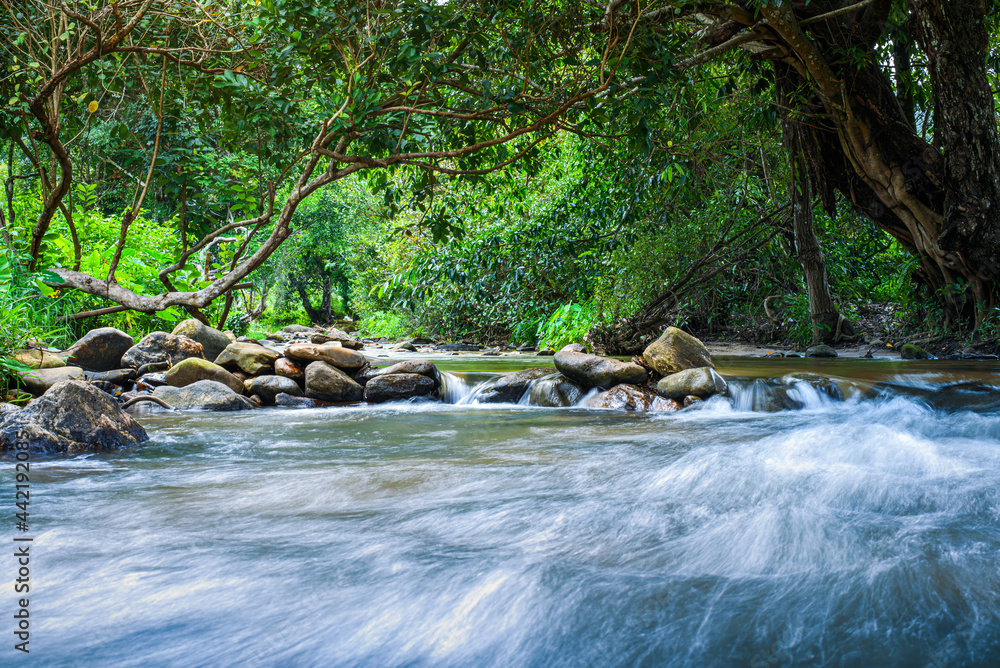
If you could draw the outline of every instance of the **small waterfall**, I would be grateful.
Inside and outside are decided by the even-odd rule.
[[[454,372],[440,371],[442,403],[451,404],[468,404],[473,403],[476,395],[483,386],[497,378],[499,374],[489,373],[467,372],[452,373]]]
[[[736,378],[729,379],[728,384],[734,410],[740,411],[769,412],[820,408],[836,401],[842,401],[844,397],[838,385],[832,379],[812,376],[806,378],[793,375],[789,375],[781,378],[758,379]]]

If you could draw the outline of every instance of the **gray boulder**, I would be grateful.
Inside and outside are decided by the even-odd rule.
[[[836,351],[831,347],[825,344],[821,344],[808,348],[805,352],[805,357],[820,358],[836,358],[838,355]]]
[[[201,380],[184,387],[175,387],[167,385],[156,388],[152,394],[178,410],[201,410],[222,412],[244,410],[256,407],[248,398],[238,394],[224,384],[213,380]]]
[[[555,366],[562,374],[585,388],[599,387],[604,388],[609,388],[622,383],[637,385],[643,385],[647,380],[647,371],[637,364],[583,353],[562,350],[554,355]]]
[[[165,384],[175,387],[185,387],[199,381],[206,380],[211,380],[222,383],[238,394],[243,394],[244,383],[222,367],[203,359],[189,358],[174,366],[166,372],[164,378]],[[142,378],[146,381],[146,375]]]
[[[333,402],[349,402],[360,401],[363,397],[363,388],[340,369],[326,362],[320,361],[314,361],[307,366],[306,371],[305,392],[308,397]]]
[[[278,352],[254,342],[252,343],[239,342],[229,344],[223,352],[216,358],[215,363],[231,371],[240,370],[250,375],[261,375],[269,373],[275,363],[281,356]]]
[[[232,341],[222,332],[192,318],[181,322],[174,329],[172,333],[179,336],[185,336],[199,343],[203,346],[205,358],[210,361],[214,361],[226,348]]]
[[[647,364],[658,373],[664,376],[691,368],[714,367],[707,349],[700,340],[675,327],[668,327],[659,338],[648,346],[643,353],[643,357]]]
[[[666,376],[657,383],[657,390],[659,394],[670,399],[683,401],[685,397],[692,395],[704,398],[717,394],[725,394],[728,388],[726,382],[713,368],[707,367],[689,369]]]
[[[561,348],[559,352],[587,353],[585,346],[579,343],[571,343]]]
[[[303,396],[299,396],[283,393],[279,393],[275,398],[275,405],[280,406],[298,408],[316,408],[332,406],[336,404]]]
[[[483,404],[490,403],[517,403],[528,389],[532,382],[553,373],[552,368],[531,368],[503,375],[481,388],[474,398],[475,402]]]
[[[19,382],[28,392],[35,396],[41,396],[57,383],[71,380],[84,381],[86,376],[82,368],[72,366],[55,368],[37,369],[30,371],[18,372]]]
[[[201,344],[184,336],[179,336],[163,332],[153,332],[145,337],[136,345],[128,349],[121,359],[121,363],[110,368],[131,367],[138,368],[146,364],[166,362],[175,365],[188,358],[199,358],[204,359],[204,350]]]
[[[554,377],[537,380],[531,387],[529,401],[531,405],[546,407],[565,407],[575,405],[583,396],[583,390],[571,380],[560,374]]]
[[[124,332],[115,328],[107,327],[90,331],[64,352],[69,364],[80,367],[86,370],[99,372],[115,370],[127,365],[122,363],[122,358],[135,343],[131,336]]]
[[[276,375],[266,375],[253,378],[245,382],[246,394],[259,396],[264,405],[273,405],[278,394],[285,394],[293,396],[302,396],[303,392],[297,383],[290,378]]]
[[[295,334],[296,333],[309,333],[315,331],[313,327],[309,327],[297,324],[294,324],[283,327],[280,331],[282,332]]]
[[[84,381],[72,380],[55,384],[40,398],[34,401],[26,408],[14,411],[0,411],[0,450],[11,452],[16,447],[27,447],[29,452],[37,454],[54,454],[58,453],[77,454],[96,451],[119,450],[134,447],[148,441],[148,436],[142,426],[120,408],[113,398]]]
[[[381,403],[391,401],[399,401],[417,398],[429,398],[434,396],[437,386],[434,380],[424,375],[413,373],[396,373],[380,375],[369,380],[365,387],[364,394],[364,399],[371,403]]]
[[[408,341],[404,341],[395,345],[391,347],[391,350],[400,351],[416,352],[417,350],[414,344]]]
[[[481,346],[464,343],[447,343],[435,346],[434,350],[445,352],[471,352],[473,351],[478,352],[481,348]]]

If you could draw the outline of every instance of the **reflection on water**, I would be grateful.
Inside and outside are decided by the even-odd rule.
[[[909,396],[838,401],[802,390],[803,410],[755,413],[716,399],[702,410],[655,416],[571,409],[425,404],[338,409],[268,409],[240,414],[161,414],[142,417],[154,441],[135,453],[39,462],[33,483],[34,569],[32,654],[25,664],[58,665],[563,665],[995,665],[1000,658],[1000,411],[940,412]]]

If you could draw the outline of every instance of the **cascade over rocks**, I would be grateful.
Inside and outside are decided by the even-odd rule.
[[[130,365],[121,361],[123,357],[135,343],[132,337],[123,331],[110,327],[91,330],[63,353],[69,364],[80,367],[86,370],[99,372],[115,370]]]
[[[355,371],[363,367],[367,361],[364,355],[355,351],[347,349],[339,345],[325,344],[326,345],[304,344],[292,344],[285,349],[285,356],[294,360],[310,362],[315,361],[322,361],[346,371]]]
[[[703,367],[681,371],[664,377],[657,383],[657,390],[661,396],[676,400],[683,400],[690,395],[705,398],[718,394],[726,394],[728,387],[725,380],[711,367]]]
[[[248,398],[238,394],[222,383],[212,380],[200,380],[184,387],[174,387],[166,385],[157,388],[153,391],[152,396],[162,400],[177,410],[200,410],[224,412],[251,409],[257,407]]]
[[[413,373],[394,373],[392,374],[381,374],[369,380],[365,387],[364,394],[364,400],[373,403],[381,403],[391,401],[399,401],[423,397],[429,398],[435,395],[437,385],[434,380],[424,375]]]
[[[252,376],[261,375],[270,371],[281,356],[278,352],[257,343],[246,343],[239,342],[229,344],[214,362],[230,370],[238,369]]]
[[[243,382],[222,367],[206,360],[194,358],[189,358],[174,366],[166,372],[164,379],[166,384],[175,387],[185,387],[201,380],[211,380],[222,383],[238,394],[242,394],[244,389]]]
[[[333,402],[350,402],[362,400],[364,391],[361,386],[340,369],[324,361],[314,361],[307,366],[306,371],[305,391],[307,397]]]
[[[577,404],[583,396],[584,392],[576,383],[560,374],[551,378],[546,378],[538,380],[532,384],[529,397],[529,403],[536,406],[547,407],[567,407]]]
[[[188,358],[199,358],[204,359],[204,350],[201,344],[185,336],[179,336],[163,332],[153,332],[145,337],[137,344],[128,349],[121,359],[121,363],[110,367],[110,369],[93,369],[97,370],[108,370],[124,366],[137,368],[147,364],[166,362],[174,365]]]
[[[0,449],[10,452],[17,444],[27,444],[30,452],[38,454],[78,454],[97,451],[119,450],[134,447],[148,441],[148,436],[142,426],[120,408],[110,396],[84,381],[73,380],[54,384],[41,398],[34,401],[26,408],[12,411],[0,409]]]
[[[295,381],[286,377],[275,375],[266,375],[253,378],[245,382],[246,394],[259,396],[264,405],[273,405],[278,394],[283,394],[294,396],[303,396],[303,391]]]
[[[643,357],[647,364],[658,373],[664,376],[687,369],[702,367],[714,367],[708,350],[700,340],[675,327],[668,327],[659,338],[648,346],[643,353]]]
[[[57,383],[72,380],[82,381],[86,379],[83,369],[73,366],[66,366],[57,368],[39,369],[22,372],[18,372],[19,382],[28,392],[35,396],[41,396]]]
[[[524,370],[503,375],[480,389],[475,398],[476,403],[517,403],[528,389],[532,382],[541,378],[552,374],[552,368],[530,368]]]
[[[176,326],[172,333],[179,336],[185,336],[199,343],[203,346],[205,358],[210,361],[214,361],[226,348],[232,342],[223,332],[206,325],[195,319],[191,318],[183,321]]]
[[[555,366],[563,375],[587,389],[594,387],[609,388],[622,383],[640,385],[647,383],[647,371],[639,366],[631,363],[584,353],[562,350],[554,355]]]

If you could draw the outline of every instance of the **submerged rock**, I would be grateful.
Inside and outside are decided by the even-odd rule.
[[[643,357],[647,364],[658,373],[664,376],[691,368],[709,367],[714,368],[709,352],[703,343],[695,337],[675,327],[668,327],[659,338],[648,346],[643,353]]]
[[[343,402],[360,401],[363,396],[363,388],[340,369],[324,361],[314,361],[307,366],[306,371],[305,393],[308,397],[333,402]]]
[[[116,368],[120,366],[133,367],[137,368],[147,364],[166,362],[175,365],[188,358],[199,358],[204,359],[204,350],[201,344],[185,336],[179,336],[163,332],[153,332],[145,337],[136,345],[128,349],[121,359],[121,364],[110,368]]]
[[[517,403],[528,389],[532,382],[553,373],[552,368],[530,368],[524,370],[504,375],[492,381],[479,390],[475,397],[476,403]]]
[[[364,400],[373,403],[381,403],[391,401],[399,401],[417,398],[428,398],[435,396],[437,385],[434,380],[424,375],[413,373],[395,373],[391,374],[381,374],[369,380],[364,390]]]
[[[229,344],[214,362],[230,370],[238,369],[252,376],[265,374],[272,369],[274,364],[282,356],[277,352],[258,343],[248,343],[239,342]]]
[[[85,371],[84,375],[87,380],[94,381],[108,382],[120,386],[124,387],[136,378],[136,369],[120,369],[103,372],[95,372]]]
[[[0,449],[10,452],[17,446],[27,446],[30,453],[53,454],[59,453],[76,454],[95,451],[118,450],[137,446],[149,440],[142,426],[120,408],[113,398],[85,381],[71,380],[53,385],[41,398],[34,401],[26,408],[15,411],[0,411]]]
[[[670,399],[681,400],[690,395],[705,398],[718,394],[724,394],[728,391],[726,381],[711,367],[702,367],[681,371],[664,377],[657,383],[657,390],[659,394]]]
[[[311,408],[328,407],[336,404],[303,396],[292,395],[285,393],[279,393],[275,398],[275,405],[280,406],[300,408]]]
[[[246,394],[259,396],[264,405],[273,405],[278,394],[284,394],[294,396],[303,396],[303,391],[295,381],[286,377],[275,375],[266,375],[252,378],[245,383]]]
[[[201,380],[211,380],[222,383],[238,394],[242,394],[244,389],[243,382],[222,367],[203,359],[189,358],[174,366],[166,372],[164,378],[165,384],[177,387],[185,387]]]
[[[584,394],[581,388],[571,380],[560,374],[554,377],[537,380],[531,387],[529,401],[531,405],[546,407],[566,407],[574,405],[580,401]]]
[[[609,388],[622,383],[637,385],[645,384],[647,377],[646,369],[632,363],[578,352],[560,351],[554,355],[555,367],[565,376],[585,388],[599,387],[604,388]]]
[[[345,348],[339,345],[328,344],[320,345],[302,343],[304,344],[292,344],[285,349],[285,356],[295,360],[308,362],[319,361],[324,362],[345,371],[355,371],[363,367],[367,361],[363,354]]]
[[[132,337],[123,331],[110,327],[93,329],[85,335],[64,352],[69,364],[80,367],[86,370],[100,372],[118,369],[129,364],[123,364],[122,358],[135,343]]]
[[[214,361],[227,347],[232,342],[224,333],[192,318],[183,321],[175,327],[172,333],[179,336],[185,336],[201,344],[203,348],[205,358],[210,361]]]
[[[30,371],[18,372],[19,382],[28,392],[35,396],[41,396],[58,382],[74,380],[81,381],[85,380],[84,369],[73,366],[66,366],[58,368],[38,369]]]
[[[588,398],[582,404],[591,408],[644,412],[672,412],[680,409],[680,405],[675,401],[663,398],[651,390],[631,384],[620,384],[611,389]]]
[[[158,387],[153,391],[152,396],[161,399],[175,409],[180,410],[200,410],[224,412],[250,409],[256,407],[248,398],[238,394],[224,384],[213,380],[201,380],[184,387],[175,387],[167,385]]]

